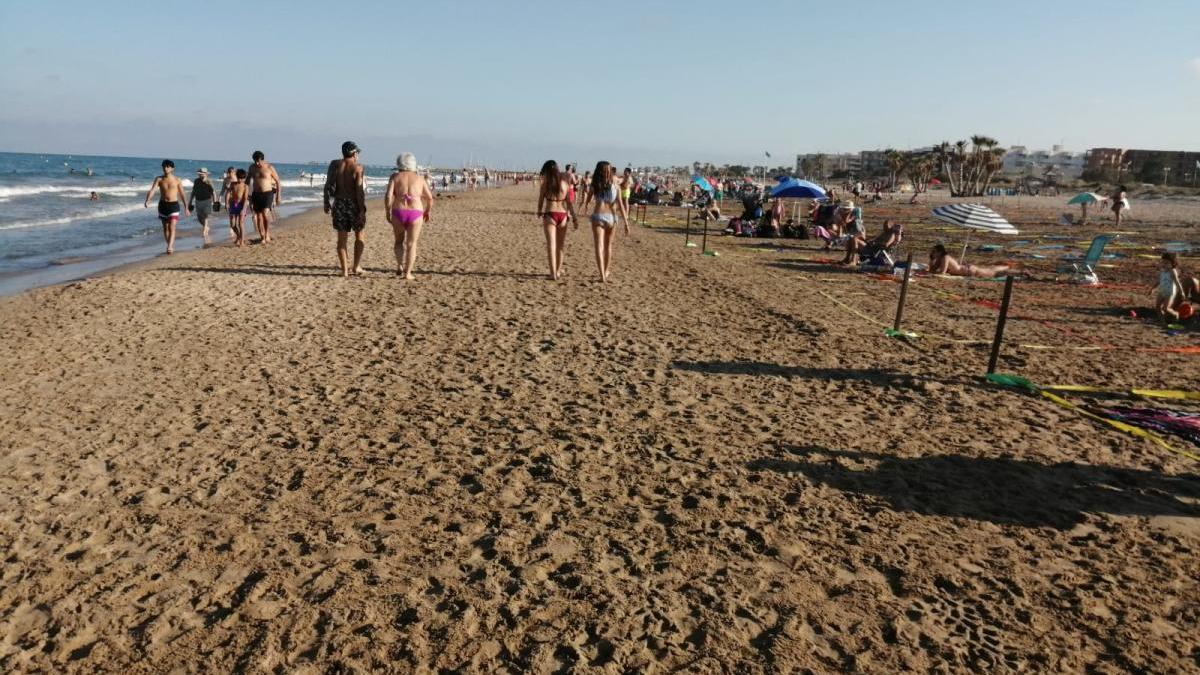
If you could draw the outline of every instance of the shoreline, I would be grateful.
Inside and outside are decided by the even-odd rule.
[[[168,257],[163,251],[164,244],[159,233],[148,236],[153,242],[139,242],[114,253],[72,260],[63,264],[51,264],[33,269],[16,271],[0,276],[0,299],[17,296],[34,290],[76,283],[142,268],[161,258],[175,260],[206,250],[232,247],[232,238],[223,235],[218,241],[214,235],[212,244],[203,244],[199,224],[192,220],[187,235],[177,235],[175,252]],[[288,229],[294,226],[296,220],[322,209],[322,204],[296,206],[286,214],[281,213],[272,228]],[[210,232],[228,234],[228,221],[226,217],[220,225],[210,224]],[[247,220],[246,227],[253,229],[253,224]]]

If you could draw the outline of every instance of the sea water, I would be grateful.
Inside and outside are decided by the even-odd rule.
[[[62,282],[162,253],[166,249],[156,208],[158,196],[151,198],[149,209],[142,206],[153,179],[161,173],[161,158],[147,158],[11,153],[0,153],[0,296],[40,285]],[[281,179],[283,202],[276,215],[285,216],[320,204],[326,163],[273,163]],[[249,168],[249,161],[172,159],[188,194],[197,169],[205,166],[218,193],[226,167]],[[176,251],[203,246],[200,226],[193,215],[178,222]],[[382,195],[393,169],[389,167],[366,166],[368,198]],[[218,243],[229,240],[228,217],[224,208],[209,218],[211,242]],[[244,222],[248,236],[255,236],[251,215]],[[95,201],[89,197],[94,191],[99,196]]]

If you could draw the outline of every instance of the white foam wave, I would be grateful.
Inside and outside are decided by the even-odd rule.
[[[0,230],[20,229],[68,224],[74,222],[105,218],[129,213],[143,209],[142,204],[126,204],[124,205],[97,209],[85,212],[78,212],[65,216],[57,218],[34,221],[0,224]]]

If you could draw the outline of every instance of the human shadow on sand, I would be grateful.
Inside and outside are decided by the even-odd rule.
[[[1158,472],[1074,463],[1045,464],[1008,458],[970,457],[958,455],[936,455],[917,457],[898,457],[880,453],[834,450],[810,446],[784,446],[783,451],[803,459],[762,458],[746,463],[750,470],[801,474],[811,480],[841,490],[885,499],[892,509],[936,516],[963,517],[999,524],[1067,529],[1081,522],[1087,512],[1127,516],[1179,516],[1200,518],[1200,508],[1183,500],[1200,500],[1200,475],[1166,476]]]
[[[180,266],[161,268],[166,271],[201,272],[229,274],[294,276],[341,276],[340,269],[333,266],[295,265],[248,265],[235,267]],[[546,274],[507,272],[495,272],[481,271],[418,269],[413,273],[418,277],[426,275],[439,276],[496,277],[520,279],[532,279],[545,278]],[[373,276],[395,276],[395,270],[390,268],[365,268],[365,271]]]
[[[759,361],[684,361],[676,360],[669,365],[675,369],[709,374],[732,375],[764,375],[794,378],[834,380],[853,380],[882,385],[912,386],[916,378],[911,374],[871,368],[814,368],[791,366]]]

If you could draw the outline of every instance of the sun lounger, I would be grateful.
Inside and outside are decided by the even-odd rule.
[[[1103,252],[1108,243],[1117,238],[1116,234],[1102,234],[1096,236],[1092,241],[1086,254],[1082,259],[1066,258],[1061,259],[1065,264],[1055,271],[1060,274],[1069,273],[1069,280],[1076,283],[1089,284],[1095,284],[1100,283],[1095,271]]]

